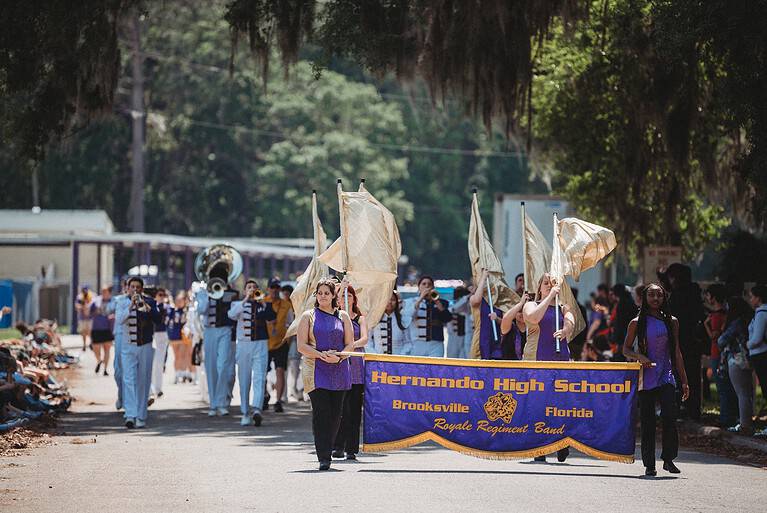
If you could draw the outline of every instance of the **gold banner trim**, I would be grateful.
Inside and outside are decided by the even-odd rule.
[[[641,364],[637,362],[592,362],[570,361],[566,362],[552,361],[500,360],[463,359],[455,358],[428,357],[351,352],[339,352],[338,354],[345,356],[363,357],[367,360],[402,363],[438,365],[448,365],[466,367],[511,368],[557,369],[578,370],[641,370]]]
[[[635,462],[634,455],[626,455],[604,452],[590,447],[572,438],[568,437],[553,443],[533,449],[518,451],[487,451],[461,445],[446,439],[432,432],[424,432],[424,433],[396,441],[373,444],[363,444],[362,450],[367,453],[384,452],[407,448],[428,441],[433,441],[446,448],[457,452],[480,458],[498,460],[515,459],[548,455],[566,447],[571,447],[590,456],[604,460],[630,464]]]

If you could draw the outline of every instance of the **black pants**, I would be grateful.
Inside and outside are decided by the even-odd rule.
[[[767,353],[761,353],[750,358],[751,364],[758,378],[763,397],[767,400]]]
[[[348,453],[355,454],[359,453],[359,447],[360,429],[362,413],[364,384],[353,384],[351,390],[347,392],[344,399],[343,412],[342,418],[339,430],[334,443],[334,449]]]
[[[319,461],[327,461],[331,460],[331,453],[335,436],[338,431],[340,424],[344,399],[346,391],[338,391],[323,389],[316,389],[309,393],[312,406],[312,426],[317,457]]]
[[[661,408],[662,430],[662,445],[661,460],[666,461],[672,461],[677,457],[679,444],[678,434],[676,426],[677,409],[675,387],[669,384],[665,384],[659,387],[649,390],[639,391],[639,402],[641,426],[641,446],[642,460],[645,467],[650,468],[655,468],[655,437],[656,425],[655,410],[656,402],[660,402]]]
[[[683,353],[683,359],[689,386],[689,396],[688,400],[684,402],[684,416],[696,421],[700,419],[701,411],[702,380],[701,367],[701,353],[692,351]]]

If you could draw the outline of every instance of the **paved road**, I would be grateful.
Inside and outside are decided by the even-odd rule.
[[[452,452],[431,444],[393,453],[361,456],[359,462],[337,462],[330,473],[317,473],[312,441],[309,408],[306,404],[290,405],[284,414],[268,413],[262,428],[240,428],[237,416],[208,419],[196,386],[167,384],[166,395],[151,408],[149,426],[144,430],[126,431],[114,407],[113,379],[92,375],[92,354],[87,354],[75,390],[80,400],[59,425],[67,434],[56,438],[56,445],[35,449],[23,456],[0,459],[0,511],[41,512],[195,512],[234,511],[285,512],[344,511],[390,512],[541,511],[607,511],[624,513],[666,511],[763,511],[767,500],[767,471],[703,453],[682,450],[678,463],[684,472],[677,478],[661,472],[656,480],[642,477],[642,464],[627,465],[596,460],[576,453],[566,464],[480,460]],[[71,443],[95,439],[96,443]]]

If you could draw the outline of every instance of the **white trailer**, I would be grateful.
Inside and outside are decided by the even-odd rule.
[[[493,246],[502,262],[509,284],[513,286],[514,277],[523,271],[522,240],[521,202],[525,202],[526,215],[533,221],[550,244],[553,238],[553,213],[557,213],[560,218],[575,216],[575,212],[564,199],[552,196],[537,195],[498,194],[494,204]],[[595,291],[599,283],[613,283],[615,279],[610,279],[610,270],[602,263],[582,274],[578,282],[570,280],[570,284],[579,290],[579,301],[586,305],[589,292]],[[528,284],[528,289],[534,290],[537,284]]]

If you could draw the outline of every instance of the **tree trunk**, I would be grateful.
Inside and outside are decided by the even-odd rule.
[[[131,230],[135,232],[145,232],[144,215],[144,168],[145,146],[145,121],[146,115],[144,107],[144,92],[143,59],[141,54],[140,37],[141,23],[138,13],[134,13],[131,22],[132,76],[131,107],[132,129],[132,164],[131,189],[129,207],[129,217]]]

